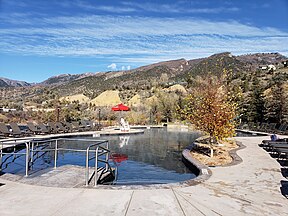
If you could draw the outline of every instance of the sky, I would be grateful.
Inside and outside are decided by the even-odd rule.
[[[278,52],[288,57],[288,0],[255,0],[251,1],[221,0],[133,0],[48,0],[0,0],[0,77],[31,82],[40,82],[52,76],[63,74],[75,74],[91,72],[126,70],[153,63],[168,60],[184,58],[188,60],[203,57],[222,52],[230,52],[234,55],[262,52]]]

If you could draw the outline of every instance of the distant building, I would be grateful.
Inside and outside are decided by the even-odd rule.
[[[260,64],[259,69],[263,71],[267,71],[271,72],[276,71],[276,67],[272,64],[268,64],[270,65],[261,65]]]
[[[11,109],[2,107],[1,109],[0,107],[0,113],[3,112],[13,112],[17,110],[15,109]]]
[[[286,61],[282,61],[283,66],[286,67],[288,66],[288,60],[284,60]]]
[[[259,69],[263,70],[267,70],[268,66],[267,68],[267,65],[261,65],[260,64]]]
[[[273,65],[271,64],[267,66],[267,70],[270,72],[276,71],[276,67]]]

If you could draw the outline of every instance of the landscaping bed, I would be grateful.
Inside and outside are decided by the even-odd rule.
[[[191,150],[190,155],[191,153],[192,157],[198,160],[202,163],[208,166],[224,166],[228,164],[232,163],[233,159],[230,154],[230,151],[239,147],[236,143],[235,140],[227,140],[220,143],[222,144],[216,145],[208,145],[204,138],[197,140],[197,142],[195,142],[195,147]],[[214,148],[213,149],[213,157],[211,157],[210,152],[210,147]]]

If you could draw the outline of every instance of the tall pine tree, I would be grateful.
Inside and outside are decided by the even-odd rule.
[[[265,103],[263,91],[264,89],[259,80],[257,76],[257,74],[255,74],[255,76],[253,78],[252,85],[250,90],[250,94],[247,103],[247,120],[250,122],[263,122],[265,113],[265,107],[264,105]]]
[[[287,121],[288,113],[288,100],[287,93],[285,90],[285,79],[282,74],[276,74],[272,79],[270,83],[270,88],[266,90],[266,94],[265,107],[266,108],[265,119],[269,122],[282,123],[286,121]]]

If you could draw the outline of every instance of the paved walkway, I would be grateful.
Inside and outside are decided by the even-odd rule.
[[[200,184],[189,187],[177,187],[170,189],[125,190],[99,189],[65,188],[53,188],[38,186],[27,185],[8,181],[0,178],[0,183],[5,183],[5,185],[0,187],[0,216],[17,215],[49,215],[53,216],[74,215],[115,215],[119,216],[124,215],[135,215],[139,216],[154,215],[169,215],[173,216],[182,215],[269,215],[287,215],[288,211],[288,200],[280,193],[281,181],[288,182],[282,175],[280,171],[280,166],[276,160],[271,158],[268,153],[257,145],[264,137],[241,137],[243,138],[236,138],[248,147],[237,152],[239,156],[243,159],[243,162],[237,165],[229,167],[222,167],[212,168],[213,173],[210,179]]]

